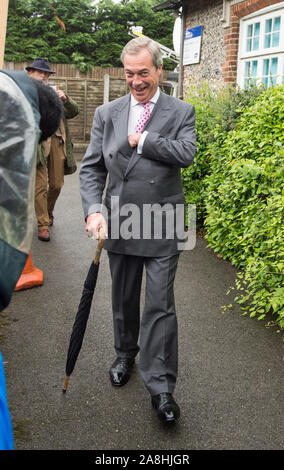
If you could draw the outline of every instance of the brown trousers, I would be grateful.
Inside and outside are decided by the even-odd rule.
[[[64,184],[64,164],[65,158],[64,149],[64,145],[61,139],[56,136],[51,136],[51,143],[50,152],[47,158],[47,165],[37,166],[35,188],[35,211],[38,224],[38,230],[48,229],[49,225],[49,217],[53,212],[56,201]]]

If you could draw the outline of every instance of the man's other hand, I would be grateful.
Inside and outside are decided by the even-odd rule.
[[[128,141],[131,147],[136,147],[138,145],[141,135],[141,133],[135,133],[128,136]]]

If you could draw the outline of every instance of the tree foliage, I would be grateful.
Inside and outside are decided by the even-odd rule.
[[[151,8],[156,2],[152,0],[124,0],[120,3],[116,3],[112,0],[102,0],[95,4],[90,0],[27,0],[10,0],[9,4],[5,56],[5,60],[17,62],[30,62],[36,57],[45,57],[54,63],[74,63],[83,69],[93,66],[121,66],[120,55],[123,47],[131,38],[128,33],[130,23],[144,27],[142,33],[172,49],[172,35],[174,19],[166,12],[155,13]],[[167,63],[167,68],[173,68],[173,63]]]

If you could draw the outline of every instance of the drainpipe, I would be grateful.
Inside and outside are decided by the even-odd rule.
[[[182,2],[181,15],[181,20],[180,41],[180,49],[179,58],[180,56],[179,65],[179,70],[178,89],[178,98],[182,100],[183,98],[183,65],[184,45],[184,36],[186,19],[184,2]]]

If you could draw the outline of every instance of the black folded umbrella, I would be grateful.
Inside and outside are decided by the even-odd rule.
[[[104,240],[102,237],[98,242],[97,248],[94,259],[89,269],[88,274],[84,283],[84,287],[75,320],[73,326],[68,351],[65,371],[66,375],[63,387],[63,393],[66,392],[70,376],[74,370],[75,364],[81,348],[91,307],[92,302],[97,279],[100,261],[100,256],[103,246]]]

